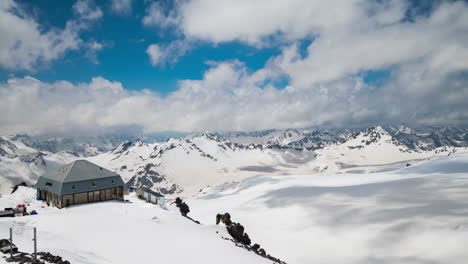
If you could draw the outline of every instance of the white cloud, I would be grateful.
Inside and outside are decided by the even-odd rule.
[[[458,3],[442,5],[428,17],[418,17],[415,22],[396,23],[382,27],[373,26],[365,29],[360,28],[350,29],[344,32],[330,32],[318,37],[307,49],[307,55],[304,59],[299,56],[297,48],[293,46],[285,50],[282,57],[277,59],[277,65],[292,78],[294,84],[301,87],[307,87],[314,84],[338,79],[367,70],[377,70],[419,61],[424,68],[436,67],[442,71],[448,71],[468,69],[467,59],[468,53],[468,48],[466,48],[468,28],[468,20],[465,15],[468,10],[468,5],[459,2]]]
[[[5,0],[0,2],[0,66],[7,69],[18,70],[20,69],[33,70],[38,63],[46,63],[55,60],[60,57],[66,52],[70,50],[76,50],[80,48],[84,41],[79,36],[80,31],[88,27],[90,22],[95,20],[102,16],[100,9],[89,6],[89,2],[80,0],[73,7],[78,19],[68,20],[64,29],[51,28],[47,31],[32,17],[25,13],[15,1],[11,0]]]
[[[147,15],[143,17],[142,21],[144,25],[149,26],[158,26],[162,28],[168,28],[166,27],[176,26],[179,22],[179,18],[177,14],[177,9],[168,9],[159,2],[152,2],[146,11]],[[176,0],[175,3],[179,3]]]
[[[97,57],[97,53],[103,49],[105,45],[105,44],[98,42],[94,40],[92,40],[87,43],[87,47],[86,56],[92,63],[97,64],[99,63]]]
[[[260,47],[267,45],[289,45],[305,38],[313,38],[314,42],[308,48],[308,54],[303,58],[292,47],[284,57],[279,66],[303,87],[312,83],[337,79],[354,74],[360,71],[380,69],[421,58],[445,53],[448,49],[464,51],[467,41],[467,4],[461,1],[434,3],[432,15],[413,15],[414,22],[404,21],[406,15],[415,8],[406,0],[382,1],[360,0],[339,1],[301,0],[282,1],[278,0],[263,0],[257,1],[241,0],[237,1],[221,0],[192,0],[190,1],[176,1],[175,7],[169,10],[158,2],[151,5],[144,20],[145,24],[164,27],[170,25],[178,27],[178,31],[182,32],[187,40],[200,39],[214,43],[239,41]],[[463,66],[462,58],[456,60]]]
[[[167,63],[171,64],[176,62],[179,58],[187,53],[191,46],[187,41],[181,40],[176,40],[164,45],[154,44],[149,45],[146,51],[150,58],[151,64],[154,66],[163,66],[167,64]]]
[[[79,0],[73,5],[73,9],[82,19],[89,20],[96,20],[102,17],[103,15],[102,10],[98,7],[95,6],[93,1],[91,0]]]
[[[161,63],[161,59],[162,53],[160,48],[158,44],[150,44],[145,52],[149,55],[150,59],[152,65],[155,66]]]
[[[127,15],[131,13],[132,9],[132,0],[112,0],[111,5],[112,10],[116,13],[121,14]]]
[[[121,84],[96,77],[89,83],[74,84],[66,82],[45,83],[31,78],[11,79],[0,86],[0,113],[8,113],[0,116],[0,133],[43,133],[60,131],[64,133],[85,130],[106,129],[117,126],[142,126],[146,132],[171,131],[228,130],[250,130],[327,125],[350,125],[401,122],[431,124],[468,124],[468,80],[466,74],[468,70],[468,17],[468,4],[459,1],[440,3],[431,13],[413,17],[411,22],[402,20],[409,7],[405,1],[372,1],[358,0],[325,2],[291,0],[286,7],[279,1],[221,1],[196,0],[179,2],[177,11],[162,10],[157,3],[151,12],[157,16],[144,19],[143,23],[171,27],[177,25],[185,38],[165,44],[152,44],[146,49],[153,66],[161,66],[174,62],[188,51],[194,38],[217,42],[238,40],[256,46],[271,45],[272,37],[283,49],[280,55],[270,59],[264,68],[252,72],[241,61],[213,62],[200,80],[181,80],[175,92],[163,96],[151,91],[133,91],[125,89]],[[389,77],[378,87],[364,83],[361,73],[369,70],[389,70]],[[298,49],[298,40],[312,36],[314,40],[303,53]],[[289,79],[289,85],[282,90],[275,86],[275,82],[284,78]]]
[[[271,58],[264,69],[258,71],[253,75],[271,78],[286,76],[290,85],[286,90],[308,98],[317,108],[307,108],[302,115],[285,114],[294,126],[301,124],[346,123],[348,119],[360,122],[397,122],[405,120],[428,123],[466,124],[466,107],[468,59],[468,5],[465,1],[434,2],[422,12],[405,0],[385,1],[352,0],[348,1],[316,1],[312,0],[266,1],[191,0],[177,2],[176,10],[159,10],[157,22],[169,17],[168,25],[176,25],[187,41],[202,40],[215,43],[238,41],[259,47],[275,45],[283,48],[281,55]],[[373,87],[362,83],[359,77],[366,71],[389,71],[389,76],[380,87]],[[314,40],[303,52],[297,43],[304,38]],[[300,97],[297,102],[290,101],[291,105],[302,106]],[[301,115],[303,122],[293,121]],[[258,127],[264,127],[259,120]],[[349,109],[349,113],[340,110]],[[276,122],[279,127],[282,122]],[[295,112],[293,107],[290,112]]]
[[[362,25],[363,21],[372,19],[371,23],[386,24],[393,23],[401,19],[405,6],[404,1],[381,1],[378,5],[375,1],[361,0],[350,0],[346,1],[336,0],[323,1],[317,0],[292,0],[288,1],[272,0],[251,1],[247,0],[232,1],[226,0],[192,0],[179,3],[177,10],[171,13],[177,14],[177,18],[170,21],[177,21],[181,30],[187,37],[207,40],[215,43],[238,40],[255,45],[260,45],[271,40],[271,36],[277,35],[281,38],[290,41],[334,31],[343,31],[358,24]],[[153,15],[148,13],[149,18]]]
[[[176,91],[164,96],[148,90],[138,91],[127,90],[119,83],[96,77],[89,83],[74,84],[64,81],[45,83],[29,77],[14,79],[0,85],[0,112],[8,114],[0,115],[0,134],[25,133],[32,134],[55,133],[85,133],[108,130],[117,127],[141,127],[146,132],[173,131],[198,131],[211,130],[224,131],[317,126],[324,125],[363,125],[386,122],[402,122],[432,124],[467,124],[468,116],[466,109],[468,98],[468,88],[455,80],[444,83],[445,87],[436,86],[431,93],[409,93],[399,84],[407,84],[407,80],[398,74],[398,80],[381,89],[365,84],[360,77],[350,77],[305,89],[289,86],[284,89],[277,89],[267,81],[277,77],[275,70],[267,68],[251,73],[239,60],[212,64],[201,80],[183,80]],[[411,70],[409,66],[401,71],[407,72]],[[440,79],[438,75],[430,78]],[[427,79],[430,84],[434,81]]]

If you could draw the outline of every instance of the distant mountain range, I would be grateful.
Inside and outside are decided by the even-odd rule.
[[[453,152],[463,152],[468,150],[468,129],[451,127],[433,128],[410,128],[406,126],[377,126],[362,130],[340,129],[293,129],[252,132],[204,133],[158,142],[150,137],[138,139],[134,136],[112,136],[65,138],[42,138],[19,135],[0,137],[0,193],[8,192],[13,185],[23,181],[33,184],[39,175],[58,166],[71,161],[85,158],[117,172],[126,180],[128,185],[146,186],[167,195],[194,195],[209,188],[220,188],[237,182],[247,177],[258,175],[302,174],[336,172],[343,170],[351,170],[357,166],[371,166],[443,155],[448,155]]]

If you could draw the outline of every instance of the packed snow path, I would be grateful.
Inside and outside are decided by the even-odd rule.
[[[460,154],[447,157],[423,161],[412,166],[388,172],[364,174],[340,174],[312,176],[257,177],[244,181],[236,187],[219,193],[210,193],[189,201],[192,215],[203,222],[210,223],[215,221],[213,215],[218,212],[228,212],[244,225],[250,237],[272,254],[290,263],[326,263],[330,264],[363,263],[433,264],[438,263],[465,264],[468,258],[466,247],[468,243],[468,154]]]

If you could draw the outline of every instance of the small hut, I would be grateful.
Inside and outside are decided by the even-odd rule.
[[[155,192],[148,188],[140,188],[136,189],[136,193],[137,193],[139,197],[145,200],[154,204],[164,205],[165,203],[165,197],[162,195],[156,192]]]

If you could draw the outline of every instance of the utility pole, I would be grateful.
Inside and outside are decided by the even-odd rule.
[[[12,228],[10,228],[10,258],[12,258],[13,252],[13,241]]]
[[[36,231],[36,227],[34,227],[34,240],[33,238],[34,244],[34,259],[37,260],[37,242]]]

